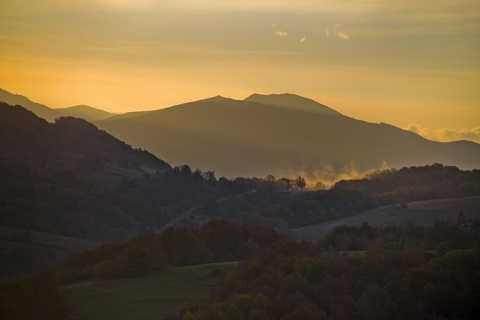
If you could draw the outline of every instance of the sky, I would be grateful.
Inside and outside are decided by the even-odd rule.
[[[465,139],[480,142],[480,2],[474,0],[146,0],[0,0],[0,88],[55,108],[84,104],[112,112],[121,112],[157,109],[218,95],[241,100],[253,93],[293,93],[313,99],[351,117],[375,123],[383,122],[414,131],[429,138],[443,141]]]

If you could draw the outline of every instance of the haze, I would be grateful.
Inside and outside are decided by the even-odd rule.
[[[291,92],[317,100],[348,116],[372,122],[386,122],[439,140],[466,139],[480,142],[480,7],[477,0],[382,1],[378,0],[352,1],[295,0],[291,1],[209,0],[205,1],[169,0],[160,1],[98,0],[0,0],[0,87],[56,108],[85,104],[113,112],[121,112],[156,109],[220,94],[240,100],[254,92],[265,93]]]

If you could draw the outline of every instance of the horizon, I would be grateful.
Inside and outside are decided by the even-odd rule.
[[[385,122],[437,141],[466,140],[480,142],[480,92],[480,65],[477,54],[480,47],[480,8],[473,0],[421,2],[410,0],[399,4],[376,0],[362,2],[344,1],[339,4],[322,1],[231,1],[227,3],[216,0],[193,1],[136,1],[90,0],[78,1],[44,0],[34,2],[1,0],[4,9],[0,15],[0,58],[0,87],[55,109],[84,105],[115,113],[155,110],[219,95],[242,101],[251,94],[291,93],[312,99],[350,117],[374,123]]]

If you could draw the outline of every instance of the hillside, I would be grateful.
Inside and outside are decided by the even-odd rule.
[[[103,131],[98,130],[95,126],[82,119],[70,118],[60,118],[52,125],[31,112],[19,106],[14,107],[1,103],[0,108],[0,147],[1,157],[5,159],[17,160],[29,164],[40,165],[45,168],[54,171],[63,171],[67,170],[79,173],[83,178],[95,183],[108,183],[115,177],[121,176],[134,177],[141,176],[146,172],[161,172],[170,169],[169,165],[145,151],[133,149],[128,145]]]
[[[38,103],[33,102],[26,97],[21,95],[11,93],[7,91],[0,88],[0,102],[4,102],[11,105],[20,105],[29,110],[33,112],[39,117],[51,122],[62,115],[61,113],[48,107],[48,106]]]
[[[115,115],[115,114],[107,112],[103,110],[84,105],[77,105],[79,106],[74,106],[66,108],[62,108],[54,109],[57,111],[63,116],[73,117],[78,118],[84,119],[90,122],[95,121],[101,120]]]
[[[145,151],[133,148],[82,119],[70,118],[60,118],[54,123],[49,123],[20,106],[11,106],[0,102],[0,205],[3,209],[0,218],[0,225],[91,240],[121,239],[155,225],[167,217],[162,215],[158,207],[154,208],[138,190],[149,181],[173,171],[168,164]],[[156,197],[157,201],[162,201],[166,198],[176,199],[168,192]],[[188,201],[191,197],[185,196],[183,200]]]
[[[385,227],[410,223],[418,225],[429,226],[439,221],[449,224],[458,224],[460,213],[464,216],[466,222],[473,221],[480,222],[480,197],[473,197],[469,198],[444,199],[413,202],[407,204],[404,209],[390,205],[369,210],[356,215],[295,229],[292,230],[292,234],[296,239],[317,242],[334,229],[343,226],[360,226],[365,223],[378,227]]]
[[[29,275],[45,269],[53,267],[59,261],[73,254],[92,249],[100,243],[75,238],[60,236],[49,233],[44,233],[22,229],[0,226],[0,283],[11,277],[16,276],[16,277]]]
[[[167,319],[182,309],[191,305],[205,300],[212,296],[221,285],[225,276],[233,272],[237,268],[238,262],[231,262],[171,268],[168,271],[142,277],[121,279],[110,281],[78,283],[65,287],[65,292],[74,307],[73,313],[74,319],[82,320],[95,319],[100,320]]]
[[[365,223],[360,226],[341,226],[329,233],[318,243],[298,242],[283,236],[268,228],[236,225],[216,220],[200,230],[182,229],[170,229],[159,235],[148,234],[126,243],[102,245],[94,250],[72,256],[48,273],[25,279],[16,279],[0,285],[0,313],[11,319],[53,318],[72,319],[295,319],[416,319],[419,313],[426,318],[476,319],[479,311],[477,296],[479,289],[480,244],[478,223],[467,229],[454,225],[438,222],[429,227],[405,224],[385,228],[375,227]],[[232,261],[232,258],[241,262],[203,264],[207,261]]]
[[[0,271],[0,279],[44,270],[69,254],[92,247],[92,243],[83,240],[103,241],[127,239],[156,225],[168,217],[164,211],[152,207],[138,192],[137,188],[146,182],[151,176],[164,175],[172,169],[169,165],[145,151],[134,149],[84,120],[72,118],[60,118],[54,123],[49,123],[22,107],[0,103],[0,234],[2,267]],[[159,201],[172,196],[166,192],[164,196],[158,196]]]
[[[341,114],[334,110],[311,99],[292,94],[276,94],[264,95],[255,93],[248,97],[243,100],[248,101],[260,103],[274,106],[287,108],[299,111],[303,111],[322,114],[327,115],[334,115],[340,116]]]
[[[46,120],[49,122],[53,122],[60,117],[72,117],[84,119],[88,121],[95,121],[104,119],[116,115],[103,110],[84,105],[80,105],[64,108],[53,109],[45,105],[39,103],[33,102],[26,97],[18,94],[14,94],[0,88],[0,102],[4,102],[10,105],[19,105],[33,112],[37,116]]]
[[[333,180],[347,168],[355,167],[359,171],[377,169],[386,163],[393,168],[437,162],[469,169],[476,168],[480,162],[480,145],[465,141],[442,143],[427,140],[416,134],[385,124],[374,124],[346,117],[331,109],[308,99],[292,95],[253,95],[242,101],[219,97],[192,102],[145,113],[139,112],[109,118],[95,123],[101,128],[137,147],[145,148],[173,164],[187,163],[191,166],[214,171],[218,174],[229,177],[245,176],[265,177],[268,173],[277,176],[297,176],[301,174],[312,178],[320,176],[324,179]]]

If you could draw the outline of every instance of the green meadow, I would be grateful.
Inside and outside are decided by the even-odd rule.
[[[95,319],[101,320],[114,319],[118,320],[127,319],[163,319],[189,305],[210,298],[215,291],[221,284],[224,276],[232,272],[236,269],[238,262],[222,263],[172,268],[156,274],[135,278],[125,278],[112,281],[92,281],[73,284],[65,287],[65,291],[71,302],[74,313],[74,318],[78,320]]]

